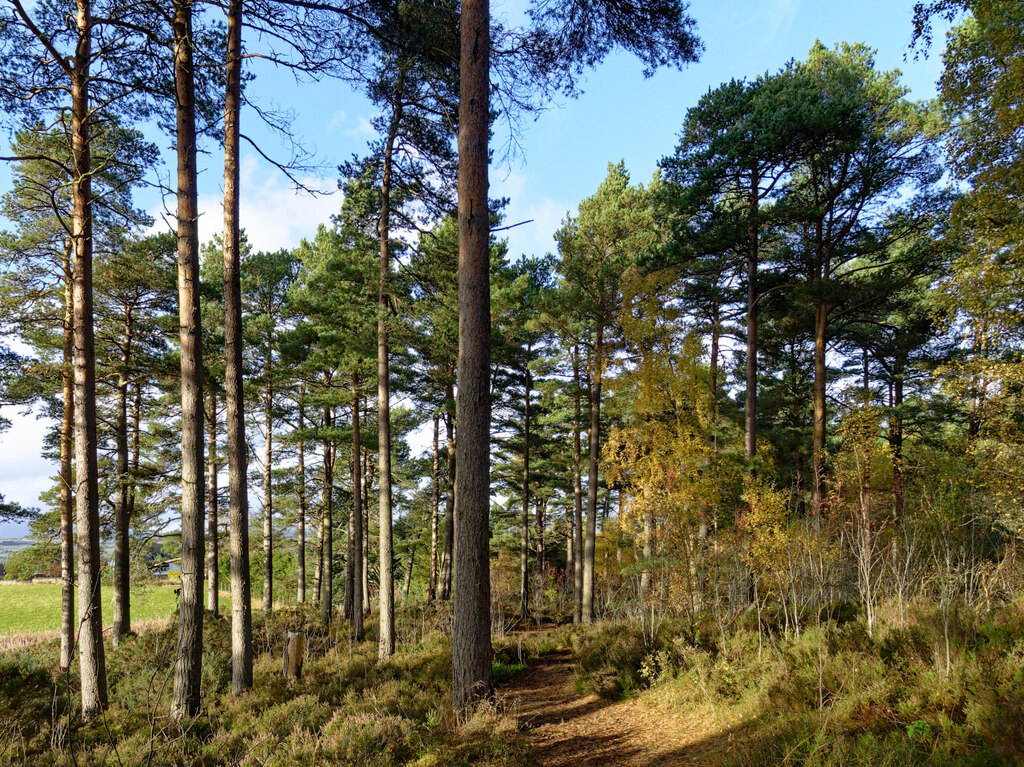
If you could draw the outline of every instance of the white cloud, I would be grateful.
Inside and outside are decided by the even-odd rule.
[[[800,4],[800,0],[773,0],[763,5],[762,19],[765,43],[772,43],[780,32],[788,30],[796,17]]]
[[[338,110],[331,115],[327,122],[326,133],[332,133],[337,131],[344,127],[348,120],[347,113],[343,110]]]
[[[356,125],[346,131],[346,135],[356,138],[363,138],[367,139],[376,137],[377,133],[372,124],[369,117],[365,116],[360,116]]]
[[[39,495],[53,486],[53,478],[58,468],[56,464],[41,457],[44,437],[51,422],[36,418],[35,414],[24,414],[6,408],[3,415],[12,422],[11,427],[0,435],[0,491],[8,501],[14,501],[28,507],[42,507]],[[27,535],[27,526],[0,524],[0,537]]]
[[[329,222],[331,215],[340,210],[341,196],[334,179],[308,176],[298,179],[306,186],[321,193],[315,196],[294,188],[290,180],[279,171],[258,160],[253,154],[242,157],[240,172],[240,223],[254,249],[266,251],[296,247],[303,238],[312,238],[319,224]],[[200,242],[206,242],[223,228],[223,199],[219,193],[200,193],[198,201],[200,214],[199,223]],[[158,221],[157,228],[167,227],[160,208],[152,213]]]
[[[565,214],[575,206],[549,198],[532,195],[533,177],[516,171],[512,171],[504,176],[497,176],[492,183],[491,197],[509,197],[504,225],[513,225],[522,222],[528,222],[502,233],[509,240],[509,257],[516,259],[522,254],[539,256],[555,250],[554,233],[560,226]]]

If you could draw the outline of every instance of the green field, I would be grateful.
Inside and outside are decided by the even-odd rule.
[[[61,584],[42,584],[20,583],[0,586],[0,635],[40,632],[60,629]],[[176,599],[174,586],[156,586],[151,588],[133,589],[131,593],[131,610],[133,623],[168,617],[175,609]],[[113,614],[113,588],[103,588],[102,596],[103,626],[111,626]]]

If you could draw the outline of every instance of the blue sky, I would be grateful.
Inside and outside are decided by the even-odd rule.
[[[685,113],[706,90],[732,78],[747,78],[779,69],[787,60],[803,58],[816,39],[830,46],[840,41],[863,42],[876,49],[879,69],[899,68],[913,99],[933,99],[941,65],[938,49],[917,61],[909,51],[913,0],[862,0],[855,2],[824,0],[695,0],[690,9],[706,49],[699,62],[681,71],[663,71],[646,80],[633,58],[616,53],[588,76],[582,97],[571,101],[563,99],[534,119],[524,120],[519,138],[523,153],[516,162],[491,167],[492,196],[509,196],[508,223],[532,219],[533,223],[508,231],[511,255],[548,252],[555,247],[551,236],[565,215],[599,186],[609,163],[624,160],[635,182],[647,182],[656,170],[658,160],[673,150]],[[305,180],[325,192],[336,192],[336,165],[356,153],[362,153],[371,134],[372,105],[341,82],[297,83],[289,74],[260,68],[250,88],[264,107],[274,106],[294,113],[294,130],[324,161],[322,172]],[[256,249],[292,248],[341,206],[338,193],[312,198],[294,193],[289,182],[243,143],[242,184],[242,223]],[[5,412],[15,425],[0,436],[0,493],[23,504],[38,505],[38,494],[51,485],[55,466],[39,457],[45,425],[36,416]],[[220,228],[222,156],[219,146],[208,145],[200,178],[201,237],[205,240]],[[242,130],[255,136],[271,154],[286,151],[246,113]],[[512,20],[521,17],[522,3],[493,0],[492,15]],[[141,195],[139,203],[161,221],[161,202],[152,195]],[[25,527],[0,524],[0,537],[25,534]],[[10,187],[8,171],[0,166],[0,192]],[[163,147],[170,145],[167,137],[153,137]],[[506,139],[499,126],[497,142]]]

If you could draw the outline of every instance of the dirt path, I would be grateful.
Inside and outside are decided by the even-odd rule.
[[[519,720],[520,727],[528,731],[533,751],[533,763],[542,767],[665,767],[714,764],[739,747],[736,733],[713,728],[706,721],[649,705],[638,699],[617,703],[592,694],[581,696],[575,690],[572,655],[566,651],[547,654],[533,661],[526,670],[501,691]]]

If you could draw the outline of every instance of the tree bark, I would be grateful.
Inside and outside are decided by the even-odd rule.
[[[905,508],[905,471],[903,459],[903,412],[902,407],[904,399],[904,377],[906,365],[906,358],[901,354],[897,354],[894,366],[893,397],[892,408],[890,416],[890,439],[892,451],[894,514],[897,519],[902,519]]]
[[[263,480],[264,488],[263,519],[263,546],[264,558],[262,608],[265,615],[269,615],[273,608],[273,493],[272,483],[273,441],[272,387],[270,383],[271,367],[272,342],[268,341],[267,350],[267,363],[265,373],[267,377],[267,383],[264,394],[264,421],[265,431]]]
[[[174,666],[174,682],[170,710],[172,718],[178,720],[197,715],[200,709],[203,613],[202,595],[204,544],[204,421],[201,316],[199,298],[199,259],[194,74],[191,0],[174,0],[174,75],[176,98],[176,143],[178,166],[177,195],[177,218],[178,288],[181,355],[181,438],[182,460],[181,495],[181,583],[179,605],[178,645]]]
[[[321,594],[323,567],[323,563],[325,528],[326,510],[324,505],[321,509],[317,531],[317,561],[314,582],[314,590],[315,600],[319,602]]]
[[[410,546],[409,553],[409,558],[402,590],[402,603],[404,604],[408,597],[410,592],[414,563],[414,557],[416,549],[415,542]]]
[[[209,396],[210,409],[208,415],[207,444],[207,506],[208,510],[206,552],[207,608],[214,616],[219,615],[219,529],[217,443],[217,403],[216,394],[211,390]]]
[[[565,515],[566,533],[565,543],[566,555],[566,575],[569,579],[569,586],[573,587],[575,563],[576,556],[574,553],[575,539],[573,512],[571,507],[566,506],[564,510]]]
[[[756,456],[757,419],[756,415],[757,399],[758,310],[756,284],[758,269],[759,245],[759,231],[756,219],[759,202],[759,178],[756,172],[751,176],[750,205],[749,245],[746,262],[747,274],[746,373],[745,416],[745,456],[749,461]]]
[[[245,435],[242,351],[242,322],[240,272],[239,191],[239,124],[242,60],[241,33],[243,0],[228,0],[225,111],[224,226],[225,383],[227,451],[229,478],[229,536],[232,613],[231,644],[232,668],[232,693],[237,696],[253,687],[253,650],[251,616],[251,580],[249,554],[249,520],[247,474],[247,451]]]
[[[119,646],[122,639],[131,632],[130,608],[129,530],[129,481],[128,408],[128,369],[131,360],[133,341],[133,326],[131,308],[126,308],[125,313],[121,354],[121,368],[118,372],[115,401],[115,433],[117,473],[114,512],[114,608],[112,638],[114,647]]]
[[[74,544],[74,503],[72,458],[74,447],[75,405],[74,401],[75,375],[74,344],[74,312],[72,260],[74,240],[69,238],[65,242],[64,266],[65,284],[65,311],[63,325],[63,362],[61,371],[63,408],[60,432],[60,477],[61,483],[60,506],[61,564],[61,627],[60,668],[64,673],[70,668],[75,644]]]
[[[305,471],[304,439],[300,437],[297,448],[298,476],[298,509],[297,532],[297,604],[304,604],[306,600],[306,519],[307,515],[306,502]],[[300,434],[304,431],[305,382],[300,384],[300,390],[298,406],[298,427]]]
[[[488,0],[464,0],[461,8],[459,130],[458,144],[459,314],[458,394],[456,408],[459,436],[456,449],[459,472],[458,489],[455,499],[455,553],[459,558],[454,570],[454,602],[452,676],[453,702],[456,710],[464,710],[475,700],[492,693],[490,627],[489,514],[490,492],[490,313],[488,172],[490,16]]]
[[[641,610],[645,606],[649,595],[652,578],[652,572],[650,566],[650,561],[654,555],[653,539],[654,535],[654,517],[653,510],[649,506],[644,510],[643,527],[643,555],[645,562],[641,575],[640,594]]]
[[[830,305],[820,304],[815,307],[814,336],[813,425],[812,458],[812,513],[819,518],[823,510],[825,487],[826,396],[826,339],[827,321]]]
[[[324,516],[322,546],[323,550],[323,569],[320,594],[321,620],[326,627],[332,622],[333,612],[332,608],[333,598],[333,481],[334,455],[332,442],[325,440],[323,447],[324,477]],[[328,429],[333,426],[334,418],[330,408],[326,408],[324,414],[324,423]]]
[[[582,622],[583,558],[583,535],[581,460],[581,428],[582,420],[581,411],[579,349],[578,342],[573,348],[573,377],[574,411],[573,434],[574,526],[574,624],[579,626]]]
[[[600,411],[602,391],[603,339],[604,327],[598,326],[596,334],[589,388],[590,421],[589,440],[588,493],[586,527],[583,553],[582,622],[586,624],[592,623],[594,618],[595,550],[598,483],[598,472],[600,452]]]
[[[352,556],[353,568],[352,607],[351,615],[353,640],[360,643],[364,639],[362,590],[363,572],[362,543],[362,492],[361,481],[362,477],[359,409],[360,405],[358,373],[352,375],[353,399],[352,410],[353,416],[352,491],[353,504],[352,515],[352,544],[349,549]]]
[[[520,619],[526,620],[529,613],[529,516],[530,494],[529,486],[530,478],[529,468],[530,416],[530,392],[532,385],[531,374],[527,366],[524,377],[525,392],[524,401],[524,430],[522,504],[520,574],[521,578],[520,599]],[[530,349],[529,344],[527,348],[528,356]]]
[[[392,514],[391,442],[388,317],[390,310],[390,206],[392,155],[398,126],[402,115],[400,99],[393,115],[384,150],[381,187],[381,208],[379,226],[379,244],[380,262],[378,292],[377,340],[378,424],[379,524],[379,660],[388,661],[395,651]],[[400,74],[398,88],[400,92],[402,79]]]
[[[427,598],[429,602],[433,602],[437,594],[437,590],[439,559],[438,543],[439,533],[439,504],[440,500],[439,479],[439,415],[436,411],[433,415],[433,444],[432,488],[431,529],[430,556],[430,569]]]
[[[107,707],[107,690],[101,616],[97,431],[95,391],[95,351],[93,297],[93,231],[91,182],[90,115],[88,84],[90,73],[92,23],[90,0],[76,0],[77,41],[72,73],[72,145],[74,164],[72,184],[72,225],[75,248],[73,283],[75,362],[75,468],[78,551],[78,597],[80,620],[78,636],[82,709],[85,716],[92,716]]]
[[[355,561],[357,557],[361,560],[361,546],[360,539],[355,536],[355,506],[353,497],[353,506],[348,516],[347,530],[345,574],[345,589],[343,601],[343,617],[347,620],[351,621],[353,617],[353,596],[358,583],[355,577]],[[350,471],[352,464],[350,460]]]
[[[457,466],[454,416],[450,411],[446,418],[447,478],[442,559],[440,571],[439,600],[450,600],[451,594],[454,546],[455,512],[455,486]],[[453,387],[449,385],[446,394],[447,402],[454,402]]]
[[[372,480],[372,464],[367,451],[363,457],[364,478],[363,487],[363,535],[359,541],[362,564],[362,581],[361,586],[363,597],[364,614],[369,616],[371,609],[369,586],[369,574],[370,524],[371,518],[369,497]],[[368,417],[368,409],[364,412],[364,416]]]

